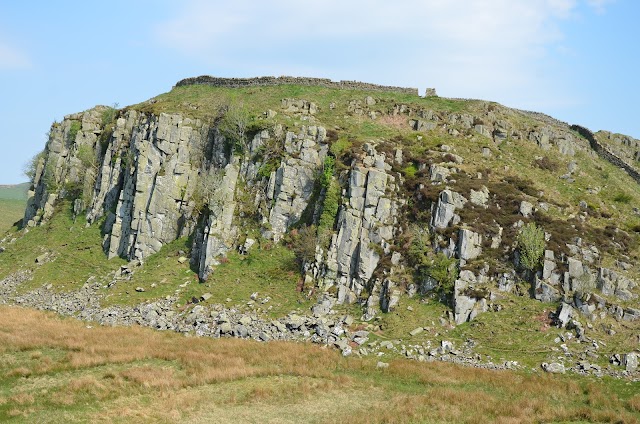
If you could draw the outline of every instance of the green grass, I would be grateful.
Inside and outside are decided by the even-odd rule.
[[[16,223],[20,221],[23,216],[26,205],[26,201],[20,200],[0,199],[0,238]]]
[[[18,269],[29,270],[33,272],[33,278],[23,286],[24,290],[39,287],[45,284],[51,284],[54,290],[66,291],[78,289],[92,276],[100,278],[105,276],[111,271],[115,271],[124,261],[120,259],[108,261],[101,247],[102,239],[99,223],[86,228],[86,222],[82,216],[73,221],[69,203],[63,202],[56,207],[56,212],[50,222],[44,225],[30,229],[23,236],[19,236],[14,244],[0,255],[0,279]],[[36,258],[42,255],[47,255],[48,259],[42,264],[36,264]]]
[[[228,258],[215,268],[214,272],[206,282],[200,283],[196,272],[190,268],[189,262],[179,263],[180,253],[188,251],[188,241],[183,238],[162,247],[161,251],[149,257],[142,268],[136,269],[130,281],[120,281],[113,287],[106,290],[105,305],[118,304],[133,305],[142,302],[177,295],[180,306],[209,292],[212,296],[210,302],[222,303],[229,307],[248,308],[247,302],[255,303],[254,310],[263,312],[272,317],[280,317],[295,309],[308,310],[312,302],[296,291],[300,277],[293,253],[285,247],[279,246],[268,250],[255,248],[246,256],[229,251]],[[258,301],[252,302],[250,297],[254,292],[258,292]],[[145,292],[135,292],[136,287],[143,287]],[[268,296],[271,300],[263,304],[260,302]]]

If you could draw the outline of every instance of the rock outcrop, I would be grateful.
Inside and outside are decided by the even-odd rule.
[[[190,118],[184,113],[152,113],[134,107],[120,111],[101,106],[70,116],[52,126],[46,148],[35,164],[33,184],[23,222],[29,228],[47,221],[62,198],[72,203],[74,216],[85,213],[88,225],[102,225],[104,255],[142,262],[179,237],[192,237],[190,267],[205,281],[226,254],[233,249],[246,250],[246,241],[261,237],[275,243],[285,240],[291,229],[319,224],[331,183],[336,194],[335,211],[324,223],[303,262],[304,283],[333,294],[338,303],[361,302],[365,319],[398,307],[403,292],[416,284],[404,284],[429,264],[412,262],[407,252],[405,237],[413,201],[419,204],[423,228],[431,239],[420,248],[454,261],[460,272],[452,293],[456,324],[464,323],[489,308],[487,298],[478,285],[494,284],[501,291],[513,290],[516,271],[492,273],[484,257],[511,264],[518,255],[513,235],[526,221],[532,221],[550,206],[535,199],[535,193],[517,182],[519,196],[498,192],[486,176],[491,170],[466,170],[468,162],[446,143],[426,153],[424,159],[388,140],[357,140],[362,150],[344,159],[339,170],[331,168],[340,155],[331,149],[338,138],[336,130],[324,128],[319,119],[324,112],[319,102],[287,97],[279,102],[279,113],[268,109],[249,131],[245,121],[235,138],[223,126],[225,110],[212,120]],[[317,85],[323,87],[373,90],[372,94],[345,102],[346,114],[373,121],[385,119],[419,132],[412,144],[435,132],[447,137],[465,137],[476,142],[484,160],[499,154],[496,145],[513,142],[534,143],[542,150],[569,157],[590,148],[640,181],[636,172],[601,145],[590,131],[527,112],[514,111],[481,101],[473,112],[445,112],[373,98],[376,92],[414,93],[412,89],[313,79],[268,78],[236,79],[201,77],[180,81],[179,86],[202,84],[220,87],[267,87],[284,84]],[[546,302],[564,301],[582,314],[592,316],[599,310],[631,320],[640,315],[623,303],[635,299],[635,283],[621,272],[602,267],[600,251],[577,240],[553,240],[562,248],[545,252],[540,272],[528,273],[534,298]],[[505,222],[485,222],[477,215],[502,213],[509,215]],[[427,281],[420,294],[439,287],[434,277],[422,275]],[[580,172],[576,161],[569,163],[569,178]],[[579,207],[583,218],[590,208],[584,200]],[[417,175],[423,179],[413,187],[406,182]],[[466,184],[455,185],[460,177]],[[606,299],[618,302],[614,307]]]

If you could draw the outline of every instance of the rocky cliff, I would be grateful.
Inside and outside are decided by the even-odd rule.
[[[231,249],[246,251],[258,240],[290,244],[297,251],[305,286],[333,295],[338,303],[362,303],[364,320],[397,307],[402,297],[433,292],[449,295],[455,323],[463,323],[492,308],[500,293],[517,290],[523,281],[531,284],[531,296],[546,302],[563,302],[571,311],[559,316],[564,326],[580,313],[592,320],[612,314],[631,321],[640,317],[640,311],[633,308],[635,282],[633,269],[637,254],[635,231],[611,221],[625,212],[608,204],[576,199],[604,188],[580,166],[585,163],[604,169],[610,164],[597,158],[592,134],[540,115],[508,109],[494,103],[418,97],[413,90],[377,89],[372,86],[321,82],[303,98],[278,97],[297,81],[270,79],[263,84],[257,80],[234,85],[212,78],[185,80],[171,93],[181,93],[211,84],[206,99],[175,100],[174,106],[161,110],[172,94],[117,111],[103,106],[69,116],[52,126],[45,150],[34,162],[34,178],[23,222],[28,229],[48,221],[58,205],[68,201],[76,215],[85,214],[88,224],[102,226],[104,255],[143,262],[169,242],[186,236],[192,239],[190,264],[204,282]],[[538,267],[523,268],[518,237],[526,223],[535,223],[544,230],[545,248]],[[546,175],[553,183],[527,180],[522,164],[525,159],[535,176]],[[244,99],[242,104],[230,102],[230,91]],[[614,161],[617,156],[607,150],[604,160]],[[202,112],[216,102],[221,106]]]

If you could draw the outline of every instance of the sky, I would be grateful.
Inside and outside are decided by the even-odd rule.
[[[308,76],[419,88],[421,94],[428,87],[435,87],[439,96],[485,99],[511,107],[542,112],[567,122],[584,125],[595,131],[603,129],[640,138],[640,121],[637,108],[640,86],[637,77],[640,60],[640,3],[636,0],[335,0],[314,1],[286,0],[209,0],[111,0],[107,2],[33,0],[29,2],[0,1],[0,185],[27,181],[22,171],[28,160],[43,149],[51,122],[62,120],[65,115],[91,108],[98,104],[127,106],[166,92],[182,78],[203,75],[242,77],[273,75]]]

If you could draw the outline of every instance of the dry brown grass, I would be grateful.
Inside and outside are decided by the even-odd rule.
[[[375,120],[380,124],[401,130],[405,131],[409,129],[408,119],[406,115],[381,115]]]
[[[378,371],[373,360],[341,357],[334,350],[298,343],[262,343],[231,339],[216,340],[192,338],[140,328],[88,328],[83,323],[25,309],[0,307],[0,346],[4,347],[7,365],[0,365],[4,377],[0,378],[0,420],[11,418],[28,422],[48,421],[139,422],[345,422],[469,422],[517,423],[563,421],[639,422],[640,396],[620,397],[605,384],[564,377],[536,376],[504,371],[498,372],[439,363],[425,364],[402,360],[392,361],[389,368]]]

